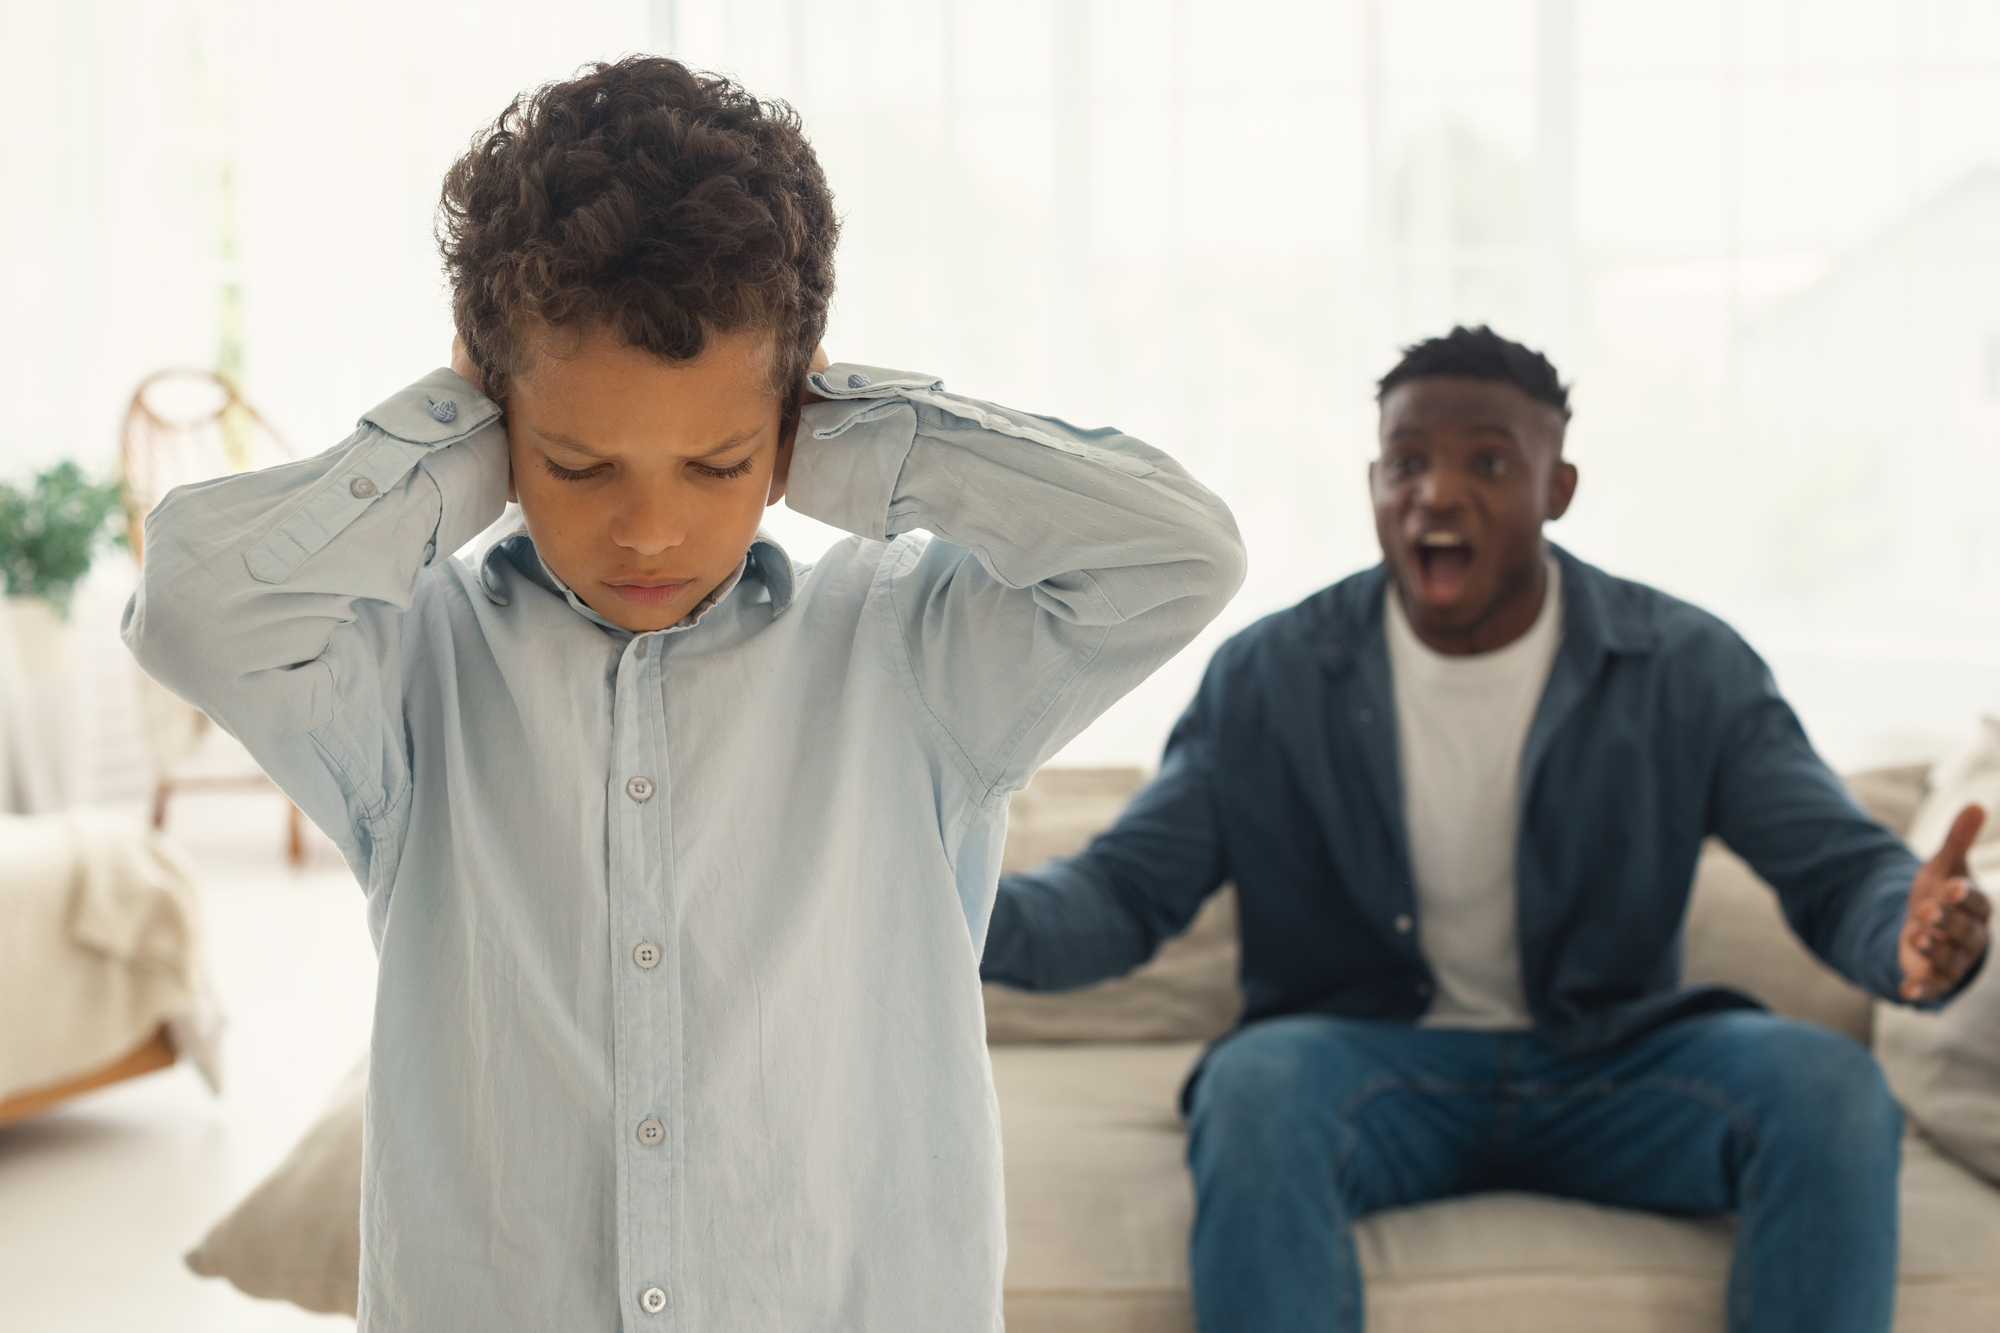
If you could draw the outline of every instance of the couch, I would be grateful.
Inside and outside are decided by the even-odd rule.
[[[1127,978],[1063,995],[1030,995],[988,987],[989,1040],[1005,1133],[1009,1255],[1005,1296],[1008,1333],[1192,1333],[1185,1248],[1192,1207],[1176,1093],[1206,1042],[1228,1028],[1236,1009],[1233,911],[1225,892],[1149,966]],[[1356,1228],[1372,1333],[1720,1333],[1733,1227],[1728,1219],[1682,1220],[1521,1193],[1490,1193],[1374,1214]],[[2000,1328],[2000,1192],[1913,1131],[1905,1143],[1898,1333],[1989,1333]],[[1869,1044],[1876,1003],[1825,967],[1790,934],[1769,888],[1719,843],[1703,851],[1688,918],[1685,976],[1749,991],[1779,1012],[1826,1025]],[[1045,771],[1016,800],[1006,863],[1013,870],[1074,850],[1112,818],[1138,780],[1136,772]],[[1906,830],[1925,793],[1925,767],[1872,771],[1849,780],[1859,799],[1891,829]]]
[[[1229,1029],[1236,1015],[1234,906],[1227,891],[1213,898],[1188,931],[1132,976],[1067,994],[1035,995],[988,987],[988,1035],[1004,1129],[1009,1251],[1004,1304],[1008,1333],[1191,1333],[1185,1249],[1192,1207],[1176,1093],[1205,1044]],[[1732,1226],[1728,1219],[1681,1220],[1520,1193],[1489,1193],[1376,1214],[1357,1228],[1373,1333],[1721,1333]],[[353,1077],[289,1158],[188,1256],[195,1271],[227,1277],[253,1294],[290,1299],[314,1309],[354,1311],[361,1079]],[[2000,1192],[1914,1131],[1906,1142],[1898,1333],[1989,1333],[2000,1328]],[[1724,848],[1711,845],[1700,862],[1687,929],[1686,976],[1750,990],[1775,1009],[1871,1041],[1876,1004],[1812,958],[1787,930],[1770,890]],[[1014,800],[1005,863],[1012,870],[1075,850],[1112,819],[1141,778],[1134,770],[1046,770]],[[1850,780],[1859,798],[1891,828],[1906,830],[1925,793],[1925,768],[1876,771]]]

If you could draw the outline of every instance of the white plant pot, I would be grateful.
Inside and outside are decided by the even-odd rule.
[[[39,813],[62,808],[74,800],[78,728],[74,631],[51,603],[41,597],[6,597],[4,642],[0,642],[0,762],[6,773],[0,784],[0,805],[26,813]]]

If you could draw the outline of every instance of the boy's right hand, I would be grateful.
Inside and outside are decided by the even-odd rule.
[[[766,502],[767,506],[775,505],[781,500],[786,490],[796,434],[800,424],[800,410],[795,410],[783,426]],[[812,390],[809,377],[812,373],[826,369],[831,363],[822,344],[815,349],[808,366],[807,379],[801,384],[798,407],[801,411],[805,405],[826,400]]]

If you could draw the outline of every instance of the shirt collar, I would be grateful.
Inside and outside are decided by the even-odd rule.
[[[496,605],[508,605],[505,564],[545,590],[564,598],[580,615],[609,632],[630,637],[631,632],[613,624],[586,605],[543,561],[517,509],[512,508],[476,542],[475,562],[482,591]],[[783,614],[795,595],[796,571],[787,553],[777,541],[760,530],[739,566],[688,615],[662,632],[677,632],[697,626],[713,608],[728,599],[747,575],[755,576],[769,595],[773,615]]]

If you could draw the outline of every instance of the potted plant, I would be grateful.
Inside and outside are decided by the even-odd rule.
[[[10,713],[27,749],[7,761],[17,768],[26,765],[38,776],[28,785],[53,789],[34,798],[30,809],[65,799],[72,762],[68,723],[76,703],[71,686],[74,675],[68,617],[71,598],[103,543],[127,541],[115,528],[123,516],[118,482],[92,482],[75,462],[65,461],[38,475],[26,489],[0,482],[0,576],[5,580],[7,624],[1,627],[0,651],[12,647],[13,662],[0,661],[0,690],[17,697],[0,699],[0,722]]]
[[[113,532],[114,519],[122,516],[118,482],[93,483],[74,461],[65,461],[37,476],[27,490],[0,482],[0,569],[10,599],[39,599],[58,620],[66,620],[75,588],[88,572],[98,549],[107,539],[125,545],[125,535]]]

